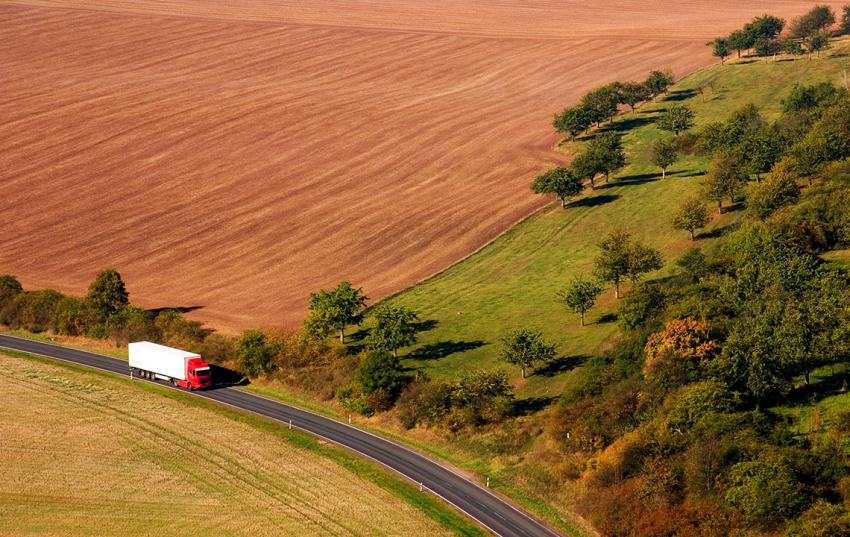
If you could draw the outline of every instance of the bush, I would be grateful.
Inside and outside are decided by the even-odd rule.
[[[199,349],[199,352],[206,361],[211,364],[220,365],[225,364],[236,357],[236,342],[233,338],[217,334],[209,334],[204,340]]]
[[[59,301],[53,313],[51,324],[54,330],[59,334],[73,336],[79,336],[84,334],[87,328],[92,321],[91,317],[91,313],[85,302],[75,297],[66,296]]]
[[[125,346],[131,342],[138,341],[151,341],[156,342],[161,341],[161,334],[154,322],[154,315],[144,309],[134,306],[127,306],[117,315],[113,316],[110,320],[111,332],[111,336],[119,346]]]
[[[127,291],[124,283],[120,275],[115,269],[107,268],[98,273],[95,279],[90,286],[86,300],[97,313],[103,318],[107,318],[119,312],[129,304]]]
[[[159,340],[166,345],[186,349],[198,349],[209,332],[209,329],[204,329],[201,323],[187,319],[177,311],[168,309],[160,312],[155,316],[154,324],[159,334]]]
[[[656,315],[663,309],[665,301],[664,293],[656,286],[648,283],[642,283],[637,286],[627,295],[623,298],[618,311],[618,319],[623,327],[629,329],[634,329],[641,325]]]
[[[237,362],[239,370],[248,377],[257,377],[261,375],[267,374],[274,370],[274,364],[273,360],[278,351],[278,345],[259,330],[246,330],[239,340],[237,346]]]
[[[820,499],[815,505],[805,512],[796,520],[789,524],[785,532],[785,537],[850,537],[850,513],[845,506],[831,504]]]
[[[56,308],[64,296],[54,290],[42,290],[18,293],[0,314],[0,322],[14,329],[21,328],[33,332],[43,332],[51,328]]]
[[[778,461],[762,459],[738,463],[731,468],[728,479],[729,483],[725,496],[726,503],[731,507],[739,510],[747,523],[761,527],[773,526],[798,513],[804,502],[804,498],[799,484],[790,469],[784,464]]]
[[[0,275],[0,312],[19,294],[23,292],[23,289],[19,281],[13,275]]]
[[[399,360],[387,352],[375,350],[369,352],[356,371],[355,378],[363,393],[369,396],[382,392],[381,397],[394,400],[406,381]]]

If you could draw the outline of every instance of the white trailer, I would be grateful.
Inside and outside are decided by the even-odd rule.
[[[208,387],[211,379],[209,366],[204,362],[199,354],[146,341],[129,343],[129,363],[130,371],[143,378],[164,380],[189,389]]]

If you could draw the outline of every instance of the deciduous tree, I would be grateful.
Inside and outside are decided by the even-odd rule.
[[[598,278],[602,281],[612,283],[615,289],[615,298],[620,299],[619,288],[621,280],[629,274],[629,255],[631,243],[630,233],[620,230],[612,230],[599,244],[601,251],[595,260],[595,271]]]
[[[672,73],[668,70],[663,71],[659,70],[653,70],[648,76],[644,84],[651,96],[656,96],[666,92],[669,86],[673,84],[674,80]]]
[[[663,259],[659,251],[637,242],[633,242],[628,248],[627,259],[627,273],[633,284],[636,284],[645,273],[662,268],[663,264]]]
[[[416,324],[418,317],[416,313],[402,306],[398,307],[383,305],[378,307],[374,314],[375,324],[368,337],[368,344],[374,349],[390,351],[396,358],[398,349],[414,344],[416,340]]]
[[[579,195],[583,189],[582,178],[578,176],[570,169],[562,167],[558,167],[548,171],[543,174],[536,177],[532,184],[531,188],[534,193],[541,194],[554,194],[561,202],[562,208],[566,208],[566,199]]]
[[[725,63],[725,59],[730,55],[730,48],[728,39],[726,38],[719,37],[708,43],[712,48],[712,53],[715,57],[720,58],[721,64]]]
[[[525,369],[535,367],[539,364],[544,364],[552,361],[556,356],[555,346],[548,344],[544,341],[542,332],[525,329],[520,329],[503,338],[501,356],[504,361],[520,367],[522,378],[525,378]]]
[[[657,122],[659,128],[672,132],[677,136],[681,132],[690,129],[694,124],[694,113],[692,109],[685,105],[673,105],[662,113]]]
[[[553,118],[553,127],[559,132],[568,134],[572,140],[581,133],[586,131],[592,123],[591,114],[586,106],[578,106],[567,108]]]
[[[107,268],[98,273],[95,279],[90,286],[87,297],[87,301],[92,308],[102,317],[107,318],[115,314],[129,304],[128,295],[125,285],[118,271],[112,268]]]
[[[736,197],[741,194],[746,178],[746,174],[742,169],[739,156],[733,152],[726,150],[718,153],[712,161],[703,183],[704,191],[707,199],[717,203],[719,212],[723,213],[722,201],[728,197],[733,203]]]
[[[651,163],[660,168],[662,172],[662,178],[666,178],[666,170],[675,163],[678,158],[677,146],[674,139],[663,138],[654,142],[651,148],[650,155],[650,159]]]
[[[559,292],[557,296],[567,309],[580,315],[580,322],[582,327],[585,326],[585,315],[595,304],[597,298],[601,291],[601,287],[596,282],[577,277],[565,289]]]
[[[628,105],[633,113],[637,104],[646,100],[650,97],[648,90],[644,84],[635,82],[627,82],[619,85],[618,87],[620,99],[620,103]]]
[[[679,208],[673,218],[673,225],[675,229],[684,230],[689,231],[692,241],[695,240],[695,231],[705,226],[709,221],[709,215],[704,203],[700,198],[691,198],[683,203]]]
[[[312,334],[319,337],[326,337],[333,331],[337,331],[342,344],[345,340],[345,329],[347,325],[358,325],[362,320],[362,311],[368,298],[363,293],[361,288],[354,288],[350,281],[343,281],[333,290],[321,290],[310,295],[309,308],[309,315],[305,321],[305,328]]]

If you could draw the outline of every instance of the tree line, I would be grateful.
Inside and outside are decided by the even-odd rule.
[[[784,19],[769,15],[757,17],[740,29],[731,32],[728,36],[718,37],[707,44],[712,47],[713,55],[719,58],[722,64],[734,52],[739,59],[747,51],[752,51],[758,56],[775,56],[781,53],[796,55],[808,54],[809,58],[814,54],[818,54],[828,46],[836,21],[835,13],[829,5],[817,5],[805,14],[793,20],[787,36],[781,36],[786,24]],[[850,34],[850,5],[843,7],[842,13],[837,32],[843,34]]]

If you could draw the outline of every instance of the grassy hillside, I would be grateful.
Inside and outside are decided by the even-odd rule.
[[[566,379],[558,370],[567,370],[598,349],[617,331],[613,293],[607,290],[589,317],[590,325],[581,329],[577,316],[566,311],[555,299],[555,292],[577,275],[590,276],[599,238],[610,229],[620,227],[664,252],[667,272],[675,258],[691,244],[686,232],[673,230],[670,218],[681,201],[698,193],[707,162],[704,157],[687,156],[674,165],[665,181],[647,161],[646,153],[653,140],[665,135],[653,125],[657,112],[673,102],[689,104],[697,114],[697,126],[725,118],[745,104],[754,103],[772,120],[781,110],[781,100],[796,82],[837,81],[850,64],[845,55],[850,44],[845,40],[834,42],[832,50],[821,59],[746,60],[709,67],[675,84],[667,96],[646,105],[635,114],[622,114],[610,128],[622,131],[630,163],[612,182],[586,195],[564,210],[553,204],[518,225],[483,250],[434,277],[388,300],[414,309],[434,326],[420,335],[420,343],[409,351],[407,364],[423,369],[431,376],[451,376],[462,370],[498,367],[498,339],[514,328],[529,327],[543,330],[548,338],[557,343],[563,358],[554,371],[530,377],[520,392],[530,396],[558,394]],[[698,243],[703,246],[728,229],[740,217],[734,212],[715,218]],[[581,142],[565,143],[559,150],[574,151]],[[511,370],[518,379],[520,372]]]
[[[354,456],[299,433],[285,430],[265,420],[221,408],[171,391],[65,365],[54,365],[15,353],[2,356],[0,419],[0,473],[0,533],[7,535],[187,535],[408,535],[425,530],[429,535],[482,534],[477,528],[434,499]]]

